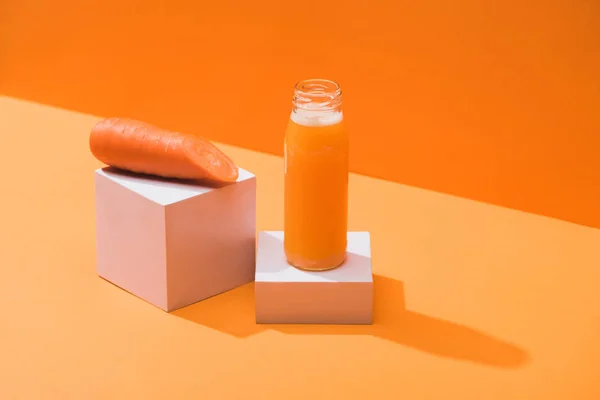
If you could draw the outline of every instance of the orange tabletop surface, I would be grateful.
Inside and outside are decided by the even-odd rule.
[[[254,319],[252,283],[168,314],[97,277],[95,269],[93,170],[101,165],[88,152],[88,134],[99,118],[0,96],[0,164],[2,180],[0,219],[0,300],[4,307],[0,325],[0,399],[359,399],[545,399],[600,399],[600,230],[359,175],[350,176],[349,229],[371,231],[375,283],[375,320],[373,326],[334,326],[256,325]],[[241,166],[257,174],[257,213],[258,229],[282,229],[283,163],[281,158],[235,147],[220,145]]]

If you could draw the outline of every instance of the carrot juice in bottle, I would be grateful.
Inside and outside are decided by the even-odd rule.
[[[342,264],[346,258],[348,199],[348,170],[349,141],[343,122],[341,89],[337,83],[328,80],[312,79],[299,82],[294,88],[292,111],[285,135],[284,154],[285,159],[284,226],[284,250],[288,263],[300,269],[315,271],[332,269]]]

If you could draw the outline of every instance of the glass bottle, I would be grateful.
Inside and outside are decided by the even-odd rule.
[[[347,235],[349,157],[349,139],[343,123],[342,102],[342,90],[336,82],[320,79],[311,79],[296,83],[294,88],[292,111],[285,135],[284,154],[285,163],[284,222],[284,247],[286,259],[291,265],[304,270],[316,271],[332,269],[341,265],[346,258]]]

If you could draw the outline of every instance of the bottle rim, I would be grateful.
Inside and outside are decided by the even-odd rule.
[[[341,107],[342,92],[340,85],[334,80],[313,78],[299,81],[294,86],[293,103],[294,107],[306,110],[335,110]]]

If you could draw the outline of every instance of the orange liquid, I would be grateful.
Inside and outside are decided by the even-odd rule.
[[[287,261],[296,267],[308,270],[323,270],[335,268],[344,262],[346,254],[348,199],[348,137],[343,125],[341,113],[328,112],[323,114],[323,118],[310,120],[299,114],[292,114],[285,136],[285,190],[284,213],[284,247]],[[306,112],[306,116],[312,116],[316,112]]]

